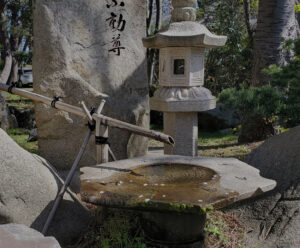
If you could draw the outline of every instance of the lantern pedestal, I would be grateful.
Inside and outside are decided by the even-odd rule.
[[[164,132],[172,136],[175,140],[175,145],[174,147],[167,145],[164,146],[164,153],[172,155],[197,156],[198,146],[198,116],[196,112],[214,109],[216,105],[216,99],[207,88],[201,87],[182,87],[178,88],[162,87],[158,89],[150,100],[150,107],[152,110],[161,111],[164,113]]]
[[[179,155],[192,156],[194,157],[197,156],[198,144],[198,117],[197,112],[190,112],[186,113],[180,112],[164,112],[163,117],[164,115],[164,133],[171,135],[176,141],[175,145],[174,147],[167,145],[164,146],[164,154],[174,155],[173,154]]]

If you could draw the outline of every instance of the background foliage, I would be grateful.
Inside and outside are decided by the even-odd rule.
[[[213,94],[218,94],[224,89],[237,86],[243,82],[250,82],[252,59],[251,41],[247,33],[245,21],[243,2],[239,0],[218,0],[214,1],[210,0],[202,0],[197,2],[199,6],[198,13],[198,20],[201,20],[211,32],[221,35],[225,35],[228,37],[228,41],[224,47],[217,49],[213,49],[209,51],[206,57],[206,63],[205,86],[211,90]],[[251,9],[254,16],[257,12],[256,1],[252,2],[252,7]]]
[[[286,46],[287,48],[292,47],[295,57],[289,64],[280,66],[271,65],[263,71],[271,76],[270,84],[260,87],[250,87],[246,85],[242,85],[240,89],[236,88],[230,88],[223,91],[219,96],[219,100],[223,103],[232,108],[238,109],[240,111],[243,125],[252,120],[256,120],[256,124],[263,120],[267,124],[279,124],[284,127],[293,127],[300,124],[300,38],[295,41],[288,41]],[[257,131],[252,125],[252,130],[255,134]],[[266,137],[262,136],[257,138],[258,140]]]

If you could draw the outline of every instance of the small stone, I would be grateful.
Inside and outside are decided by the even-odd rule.
[[[200,199],[199,198],[198,202],[201,203],[204,201]]]
[[[148,197],[146,200],[145,198],[145,202],[149,202],[150,200]]]
[[[147,184],[146,182],[143,186],[145,187],[149,185]]]
[[[161,186],[165,186],[165,184],[160,184]]]
[[[100,191],[100,194],[104,194],[104,191]]]
[[[167,195],[162,195],[163,198],[167,197],[165,196]]]
[[[29,139],[28,137],[27,142],[33,142],[38,140],[37,128],[35,128],[31,130],[29,135]]]
[[[204,186],[205,185],[209,184],[207,182],[203,182]]]
[[[139,198],[143,198],[143,195],[139,195]]]

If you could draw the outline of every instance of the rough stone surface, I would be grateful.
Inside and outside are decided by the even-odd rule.
[[[88,107],[97,107],[100,101],[99,92],[105,93],[110,96],[104,108],[104,114],[118,119],[145,127],[149,126],[148,91],[145,52],[142,43],[142,39],[145,35],[146,3],[139,0],[125,1],[125,7],[106,7],[106,1],[82,0],[68,0],[64,1],[50,0],[35,0],[34,23],[35,51],[33,62],[33,71],[36,82],[34,86],[35,92],[52,97],[54,95],[63,97],[63,101],[77,106],[80,101],[84,100]],[[36,104],[36,118],[38,130],[40,154],[47,159],[55,166],[60,169],[67,169],[73,162],[87,131],[84,120],[71,114],[52,109],[40,104]],[[122,130],[110,129],[110,141],[112,148],[118,159],[144,154],[147,149],[147,139],[135,136]],[[112,10],[117,14],[122,14],[126,24],[125,28],[120,37],[121,46],[126,48],[118,56],[108,50],[112,48],[112,38],[119,33],[113,31],[106,19],[110,18]],[[95,151],[94,140],[91,140],[86,153],[82,160],[82,165],[95,164]]]
[[[257,168],[261,171],[261,175],[277,181],[277,186],[275,190],[269,194],[254,201],[246,202],[244,204],[237,206],[229,210],[236,214],[253,230],[249,235],[249,247],[280,248],[294,248],[300,246],[300,217],[299,213],[300,209],[300,154],[299,152],[300,148],[300,125],[280,135],[272,137],[250,154],[246,161],[251,165]]]
[[[52,237],[45,237],[39,232],[24,225],[18,224],[7,224],[5,225],[0,225],[0,247],[7,248],[36,248],[34,247],[41,248],[59,248],[61,247],[57,241]]]
[[[9,126],[8,113],[7,107],[4,97],[3,98],[1,91],[0,93],[0,128],[2,128],[6,130]]]
[[[39,231],[41,231],[51,208],[54,200],[61,186],[61,180],[57,175],[56,171],[42,158],[36,155],[31,154],[21,148],[0,128],[0,220],[0,224],[13,223],[25,224]],[[48,234],[56,237],[61,243],[70,243],[74,238],[76,239],[85,228],[89,220],[89,216],[87,212],[72,193],[66,193],[64,198],[50,227]]]
[[[169,135],[173,137],[175,141],[175,147],[168,145],[164,144],[164,153],[172,155],[197,156],[198,154],[198,129],[197,125],[198,120],[196,112],[182,113],[178,113],[164,112],[164,132]]]
[[[200,112],[198,114],[198,125],[199,129],[212,130],[218,130],[237,127],[241,122],[241,121],[237,112],[232,109],[229,109],[222,104],[218,103],[217,102],[216,108],[211,110]]]
[[[177,47],[198,47],[215,48],[224,46],[227,40],[227,36],[219,36],[212,33],[203,25],[199,23],[190,21],[186,21],[182,22],[175,22],[171,23],[167,30],[163,30],[154,36],[151,36],[143,39],[143,43],[145,47],[150,48]]]

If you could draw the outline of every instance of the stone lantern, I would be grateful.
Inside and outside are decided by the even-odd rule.
[[[204,81],[204,66],[205,50],[211,48],[217,48],[225,45],[227,37],[214,35],[203,25],[195,21],[196,19],[196,0],[173,0],[172,4],[174,8],[172,12],[171,23],[166,29],[153,36],[149,37],[143,39],[143,43],[146,48],[154,48],[159,49],[159,87],[150,101],[150,109],[158,111],[162,111],[164,115],[164,132],[170,135],[174,138],[176,143],[174,148],[165,144],[164,151],[165,154],[170,154],[192,156],[197,156],[198,148],[198,121],[197,112],[209,110],[215,108],[216,104],[216,99],[209,90],[203,87]]]

